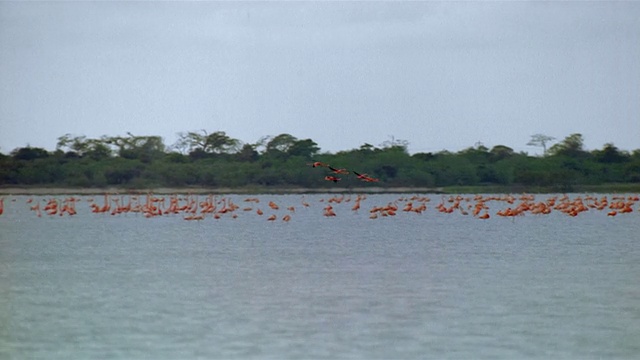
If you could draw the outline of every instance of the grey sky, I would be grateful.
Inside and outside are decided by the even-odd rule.
[[[457,151],[481,142],[488,147],[504,145],[533,154],[541,150],[526,145],[532,134],[541,133],[561,139],[573,133],[582,133],[588,150],[599,148],[610,141],[622,150],[640,149],[640,2],[132,2],[0,2],[0,153],[29,144],[53,150],[58,137],[67,133],[95,138],[105,135],[160,135],[168,146],[174,143],[179,131],[224,131],[230,136],[251,144],[266,135],[288,133],[300,139],[311,138],[325,151],[350,150],[368,142],[376,146],[391,137],[408,141],[410,152]]]

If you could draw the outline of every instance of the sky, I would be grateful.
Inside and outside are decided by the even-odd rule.
[[[586,150],[600,149],[608,142],[628,152],[640,148],[640,1],[511,2],[402,2],[398,1],[358,2],[333,1],[329,2],[163,2],[149,1],[127,2],[28,2],[0,1],[0,152],[7,154],[18,147],[32,146],[54,151],[58,137],[68,134],[96,138],[103,136],[161,136],[168,147],[176,142],[181,131],[220,131],[247,144],[284,133],[315,141],[323,152],[349,151],[367,143],[377,146],[390,139],[407,141],[409,153],[448,151],[454,152],[482,144],[489,148],[501,144],[533,155],[541,153],[541,148],[527,145],[534,133],[555,137],[557,142],[574,133],[582,134]]]

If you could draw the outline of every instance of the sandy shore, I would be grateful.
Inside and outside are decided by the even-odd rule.
[[[273,194],[293,194],[316,193],[443,193],[442,188],[427,188],[397,187],[390,188],[376,187],[330,188],[249,188],[165,188],[143,189],[132,189],[111,187],[107,188],[57,188],[35,187],[0,187],[0,195],[92,195],[109,193],[112,194],[144,194],[148,193],[161,194]]]

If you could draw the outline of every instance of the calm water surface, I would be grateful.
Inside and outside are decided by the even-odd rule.
[[[370,207],[394,201],[400,195],[369,195],[358,214],[350,210],[353,203],[332,204],[338,216],[329,218],[321,215],[330,195],[307,195],[308,209],[301,206],[301,195],[264,195],[252,208],[263,208],[265,216],[237,210],[238,219],[227,215],[218,220],[184,221],[182,214],[148,219],[139,214],[113,215],[91,213],[85,198],[77,204],[78,216],[35,217],[24,197],[5,197],[5,213],[0,218],[0,358],[13,359],[235,359],[464,359],[491,358],[640,359],[640,211],[608,218],[605,212],[588,211],[574,218],[560,213],[482,220],[459,214],[441,214],[433,208],[441,199],[435,195],[424,214],[399,213],[394,217],[368,219]],[[244,196],[228,195],[244,208]],[[281,205],[278,211],[268,209],[269,199]],[[267,222],[266,215],[278,213],[278,221]],[[289,223],[279,220],[287,212],[293,217]],[[295,214],[283,208],[295,204]],[[491,215],[503,205],[493,204]]]

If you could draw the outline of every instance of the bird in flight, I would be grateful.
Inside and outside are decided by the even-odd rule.
[[[328,175],[323,178],[328,181],[334,181],[332,182],[336,183],[342,179],[334,176]]]
[[[365,182],[378,182],[379,180],[380,179],[370,177],[366,174],[360,174],[354,171],[353,172],[357,177],[359,179]]]
[[[330,166],[327,167],[333,172],[337,174],[349,174],[349,172],[348,170],[343,168],[337,169]]]
[[[310,165],[315,168],[316,167],[329,167],[329,165],[318,161],[311,163]]]
[[[342,175],[348,175],[352,172],[356,175],[359,180],[366,182],[378,182],[379,179],[371,177],[366,174],[360,174],[355,171],[350,171],[344,168],[334,168],[328,164],[321,162],[317,161],[312,163],[307,164],[315,168],[316,167],[325,167],[329,169],[333,174]],[[332,175],[327,175],[324,179],[328,181],[332,181],[336,183],[342,179],[336,176]]]

